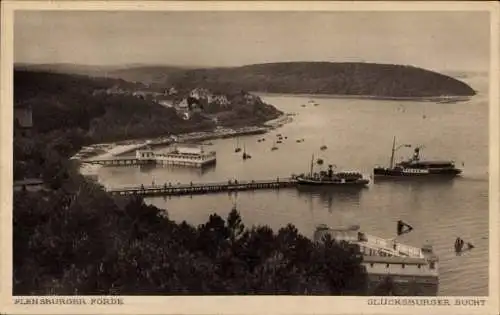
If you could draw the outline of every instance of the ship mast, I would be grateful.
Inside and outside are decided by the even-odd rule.
[[[312,154],[312,157],[310,167],[310,177],[312,177],[313,171],[314,158],[314,154]]]
[[[393,140],[392,151],[390,161],[390,169],[394,168],[393,167],[394,162],[395,146],[396,137],[394,136]]]

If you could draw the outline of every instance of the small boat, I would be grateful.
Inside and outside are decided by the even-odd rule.
[[[245,146],[244,146],[242,158],[244,159],[242,160],[250,159],[251,157],[252,156],[247,153],[246,152]]]
[[[241,152],[241,148],[239,146],[239,138],[237,138],[236,141],[237,142],[236,147],[234,151],[236,153]]]
[[[324,143],[324,137],[322,140],[322,144],[320,148],[321,151],[323,151],[327,149],[327,147]]]
[[[476,247],[470,242],[466,242],[468,243],[466,245],[465,242],[462,238],[458,237],[457,238],[454,245],[456,254],[458,255],[466,251],[472,250],[472,249]],[[464,246],[467,245],[467,246],[465,249]]]
[[[407,160],[394,164],[394,155],[397,150],[403,147],[411,148],[412,146],[408,144],[403,144],[396,147],[396,138],[394,137],[389,167],[374,167],[374,177],[379,179],[384,178],[392,179],[395,178],[443,178],[450,179],[460,175],[463,171],[457,168],[454,162],[449,160],[444,160],[440,161],[434,160],[422,160],[420,157],[420,152],[423,147],[419,146],[415,148],[413,156]]]
[[[272,144],[271,151],[279,150],[278,149],[278,147],[277,147],[275,142],[273,140],[273,146]]]
[[[362,174],[358,172],[335,172],[333,169],[333,165],[328,165],[328,171],[321,171],[318,173],[313,173],[314,158],[314,154],[311,161],[310,172],[308,175],[301,175],[296,177],[297,184],[302,185],[329,186],[345,186],[362,188],[366,187],[369,183],[368,179],[364,178]]]

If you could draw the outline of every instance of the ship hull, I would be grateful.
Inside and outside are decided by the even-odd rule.
[[[397,169],[379,168],[375,168],[373,174],[375,179],[452,179],[461,175],[462,171],[458,169],[434,170],[421,170],[421,172],[409,172]]]
[[[361,188],[365,187],[369,184],[369,180],[365,179],[358,180],[354,181],[348,181],[344,182],[336,181],[320,181],[308,179],[301,178],[297,178],[297,181],[296,179],[298,185],[311,186],[325,186],[346,187],[357,187]]]

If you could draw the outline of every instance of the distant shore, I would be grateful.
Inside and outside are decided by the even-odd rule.
[[[353,95],[331,94],[318,94],[286,93],[278,93],[264,92],[252,91],[251,94],[261,97],[262,96],[290,96],[297,97],[326,99],[330,98],[341,99],[359,99],[378,100],[401,101],[410,101],[431,102],[454,101],[458,102],[461,101],[465,101],[469,100],[472,96],[453,96],[449,95],[445,96],[438,96],[416,97],[398,97],[388,96],[366,95]]]

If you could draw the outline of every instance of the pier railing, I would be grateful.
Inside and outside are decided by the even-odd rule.
[[[421,249],[413,246],[402,244],[394,240],[389,240],[381,238],[376,236],[370,235],[365,235],[367,241],[363,242],[363,245],[375,249],[381,249],[388,250],[394,252],[394,255],[398,256],[419,257],[424,257]]]
[[[162,195],[167,196],[193,194],[212,193],[228,191],[237,191],[263,189],[274,189],[278,188],[295,187],[296,181],[291,178],[275,178],[277,179],[262,180],[230,181],[206,183],[191,183],[187,184],[175,183],[161,183],[157,184],[107,188],[106,190],[112,194],[119,195],[140,195],[144,196],[153,195]]]

